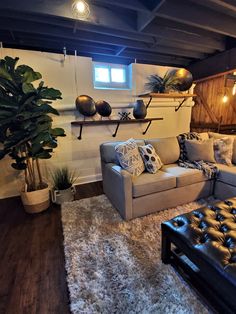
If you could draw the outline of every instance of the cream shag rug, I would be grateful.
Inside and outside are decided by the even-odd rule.
[[[175,216],[196,209],[204,203],[194,202],[126,222],[122,220],[105,195],[95,197],[67,203],[62,206],[62,220],[64,236],[64,245],[68,285],[70,294],[71,308],[71,313],[100,313],[104,314],[109,313],[143,313],[189,313],[209,313],[195,294],[170,265],[164,265],[161,261],[161,223]]]

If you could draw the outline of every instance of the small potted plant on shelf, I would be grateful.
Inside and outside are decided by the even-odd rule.
[[[20,65],[16,67],[19,58],[6,57],[0,60],[0,141],[1,145],[0,150],[0,160],[8,155],[13,159],[12,167],[17,170],[22,170],[24,173],[24,185],[20,191],[23,204],[26,211],[30,213],[40,212],[48,208],[50,203],[49,186],[43,179],[40,163],[40,159],[47,159],[51,158],[53,151],[57,146],[57,137],[66,135],[63,128],[52,128],[52,119],[51,115],[60,115],[50,104],[55,100],[61,99],[61,92],[55,89],[46,87],[43,81],[36,85],[35,81],[42,78],[41,74],[35,71],[30,67],[26,65]]]
[[[67,166],[60,168],[56,168],[51,174],[51,176],[53,184],[53,188],[51,192],[52,200],[55,203],[60,205],[61,204],[68,201],[73,201],[76,192],[74,184],[78,177],[75,170],[69,170]]]

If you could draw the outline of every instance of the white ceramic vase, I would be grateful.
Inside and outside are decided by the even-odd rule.
[[[64,203],[65,202],[73,201],[74,200],[75,192],[76,194],[75,186],[71,186],[70,188],[63,190],[51,190],[51,194],[52,202],[53,202],[60,205]]]

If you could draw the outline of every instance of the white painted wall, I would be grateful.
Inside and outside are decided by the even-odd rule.
[[[137,124],[133,125],[121,125],[116,140],[111,136],[115,129],[115,125],[107,126],[91,126],[84,128],[82,141],[77,140],[76,136],[79,132],[78,128],[71,129],[70,122],[81,118],[74,108],[75,108],[74,102],[77,94],[87,94],[91,96],[96,100],[103,99],[109,102],[113,108],[112,118],[116,118],[118,111],[135,101],[135,95],[144,92],[144,84],[148,75],[156,73],[162,76],[167,71],[168,67],[137,64],[132,64],[132,90],[99,90],[93,88],[92,66],[92,62],[91,58],[68,56],[63,63],[63,56],[59,54],[11,49],[0,49],[0,57],[7,55],[14,57],[20,57],[20,64],[27,64],[42,74],[43,78],[47,85],[61,90],[63,97],[64,98],[53,105],[61,112],[61,117],[54,117],[54,126],[63,127],[66,131],[68,137],[59,139],[59,145],[51,159],[46,161],[44,165],[45,169],[63,165],[78,169],[80,177],[78,183],[83,183],[101,179],[99,152],[99,145],[106,141],[125,140],[131,137],[136,138],[149,138],[174,136],[182,132],[188,132],[190,123],[192,101],[188,100],[185,106],[176,113],[174,109],[180,102],[172,100],[153,101],[149,108],[147,117],[163,117],[164,121],[157,121],[152,124],[148,132],[144,137],[141,133],[145,126]],[[19,173],[11,168],[8,158],[0,161],[0,198],[3,198],[19,194]],[[77,87],[75,83],[75,72],[77,77]],[[94,119],[100,119],[100,116],[95,116]],[[133,109],[124,109],[132,111]]]

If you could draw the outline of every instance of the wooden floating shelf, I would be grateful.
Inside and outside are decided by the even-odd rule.
[[[186,100],[187,98],[196,97],[196,94],[192,94],[186,93],[183,94],[179,93],[147,93],[145,94],[141,94],[135,97],[149,98],[149,100],[147,104],[146,103],[146,108],[148,108],[153,98],[172,99],[170,98],[179,99],[183,99],[179,104],[179,106],[175,108],[175,112],[177,112],[182,106]]]
[[[124,124],[143,123],[148,123],[148,124],[144,132],[143,131],[143,135],[146,134],[146,133],[150,126],[153,120],[154,121],[163,120],[163,118],[147,118],[145,119],[140,119],[120,120],[119,119],[113,120],[90,120],[76,121],[72,121],[71,124],[73,126],[80,126],[80,133],[78,137],[79,140],[83,139],[82,138],[82,134],[83,126],[94,125],[108,125],[117,124],[116,129],[113,135],[111,136],[116,137],[117,132],[120,125],[120,124]]]
[[[149,97],[156,98],[187,98],[196,97],[196,94],[188,94],[172,93],[147,93],[145,94],[141,94],[136,97],[151,98]]]

